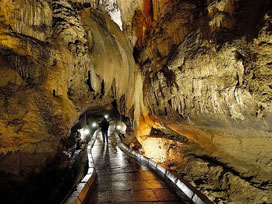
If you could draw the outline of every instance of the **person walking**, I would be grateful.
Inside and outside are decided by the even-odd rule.
[[[104,118],[101,123],[100,126],[101,124],[101,128],[103,139],[104,144],[105,142],[105,138],[108,144],[108,132],[109,122],[105,119],[107,118]]]

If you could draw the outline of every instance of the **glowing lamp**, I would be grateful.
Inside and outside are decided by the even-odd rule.
[[[82,134],[81,136],[81,140],[85,140],[86,138],[86,136]]]
[[[93,122],[92,125],[93,128],[97,127],[97,123],[95,122]]]
[[[89,129],[84,129],[83,132],[84,135],[88,135],[90,133]]]
[[[119,126],[118,124],[116,127],[117,130],[120,130],[121,128],[120,124]]]
[[[87,135],[90,133],[90,130],[86,128],[82,128],[84,129],[80,129],[79,131],[81,135],[81,140],[85,140]]]
[[[106,113],[104,116],[105,119],[108,119],[109,117],[108,113],[107,115]]]

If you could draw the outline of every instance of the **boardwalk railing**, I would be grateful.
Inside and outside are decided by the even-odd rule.
[[[92,157],[91,150],[93,147],[100,130],[96,130],[93,136],[88,144],[87,148],[88,168],[87,174],[85,175],[81,181],[76,187],[74,191],[72,193],[64,203],[65,204],[85,204],[88,197],[90,194],[92,188],[95,183],[94,183],[96,176],[96,172],[94,166],[94,162]]]
[[[193,204],[191,203],[200,204],[214,204],[207,197],[194,187],[188,182],[181,178],[178,178],[174,175],[171,172],[155,162],[151,159],[144,156],[134,151],[122,142],[118,133],[114,133],[116,138],[118,147],[124,152],[137,160],[141,163],[147,166],[154,171],[169,184],[169,185],[186,204]]]

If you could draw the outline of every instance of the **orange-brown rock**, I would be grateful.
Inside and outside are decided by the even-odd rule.
[[[238,188],[249,189],[250,193],[242,198],[239,191],[232,190],[206,183],[205,189],[210,188],[209,197],[216,202],[220,201],[219,197],[224,197],[224,203],[254,203],[271,202],[271,183],[272,177],[271,154],[271,125],[271,71],[270,64],[272,47],[270,46],[271,36],[271,2],[267,1],[212,0],[207,1],[152,1],[153,16],[152,26],[147,27],[147,19],[144,1],[134,1],[133,8],[136,18],[126,13],[134,13],[126,8],[131,4],[121,1],[119,6],[123,14],[123,20],[124,30],[130,37],[132,43],[136,42],[134,55],[141,67],[144,78],[145,103],[154,115],[173,117],[176,123],[169,125],[169,121],[161,121],[161,123],[176,131],[206,150],[202,158],[209,158],[222,166],[224,170],[238,177],[228,183],[234,182]],[[196,175],[204,175],[194,162],[195,174],[187,177],[193,180]],[[216,196],[216,189],[228,192]],[[193,148],[190,154],[196,154],[197,149]],[[181,172],[186,174],[190,170]],[[139,14],[145,17],[138,18]],[[147,143],[140,140],[143,145]],[[150,142],[155,139],[151,137]]]
[[[115,1],[79,0],[52,0],[48,1],[30,0],[0,0],[0,154],[0,170],[15,175],[27,175],[40,172],[56,155],[62,148],[61,139],[68,136],[71,127],[77,120],[80,114],[88,108],[107,104],[116,98],[119,111],[133,119],[137,137],[147,155],[159,158],[184,175],[190,182],[201,190],[216,203],[272,203],[272,152],[271,148],[272,140],[271,128],[272,110],[272,32],[272,5],[270,0],[192,0],[119,0]],[[172,129],[179,134],[174,141],[165,136],[149,137],[150,127]],[[111,9],[121,11],[123,33],[110,18]]]
[[[123,110],[125,114],[129,112],[132,106],[138,110],[138,114],[142,113],[141,103],[138,98],[133,98],[137,76],[137,70],[128,41],[115,23],[107,16],[90,8],[78,9],[79,5],[83,6],[89,6],[86,1],[40,1],[32,0],[27,1],[19,0],[15,1],[1,0],[0,19],[0,51],[1,55],[0,84],[0,151],[1,155],[0,164],[0,171],[16,175],[29,175],[33,172],[38,173],[53,160],[58,150],[63,148],[59,141],[69,135],[70,129],[77,120],[80,114],[88,108],[96,106],[102,106],[111,102],[114,98],[119,99],[123,96],[127,108]],[[141,96],[141,88],[136,92]]]

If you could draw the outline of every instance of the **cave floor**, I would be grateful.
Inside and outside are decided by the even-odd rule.
[[[127,156],[116,146],[115,142],[110,140],[110,144],[103,144],[100,138],[98,138],[92,150],[93,157],[97,174],[96,186],[92,193],[91,197],[88,203],[90,204],[103,203],[151,203],[170,204],[183,203],[177,195],[169,188],[165,182],[161,180],[159,176],[154,173],[145,166],[138,164],[134,159]]]

